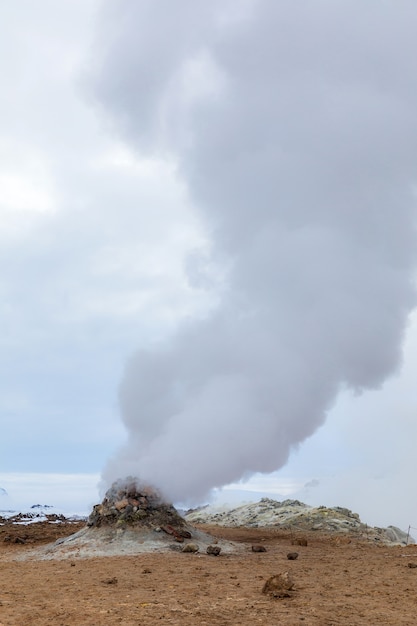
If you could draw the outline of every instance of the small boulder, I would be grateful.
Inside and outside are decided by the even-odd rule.
[[[199,547],[197,544],[193,543],[188,543],[182,548],[182,552],[187,553],[196,553],[199,551]]]
[[[275,575],[269,578],[265,583],[261,592],[275,598],[283,598],[290,597],[293,595],[292,591],[294,586],[294,582],[289,572],[288,571]]]
[[[104,584],[109,585],[113,585],[118,583],[118,581],[117,577],[113,577],[111,578],[107,578],[102,580],[101,582]]]
[[[208,555],[219,556],[221,551],[221,547],[216,545],[209,545],[206,550],[206,551]]]
[[[297,552],[291,552],[287,554],[287,559],[290,560],[296,560],[298,557],[299,556]]]
[[[265,546],[259,545],[252,545],[251,550],[252,548],[252,552],[258,553],[265,552],[267,551]]]

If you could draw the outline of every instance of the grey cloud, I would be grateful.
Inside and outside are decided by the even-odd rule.
[[[300,3],[258,0],[243,17],[225,19],[219,3],[178,2],[174,16],[166,2],[106,2],[114,27],[104,12],[103,53],[95,58],[94,88],[98,100],[115,126],[138,151],[158,152],[176,159],[190,196],[212,236],[212,264],[228,263],[227,279],[218,309],[204,320],[190,322],[168,343],[152,353],[140,350],[129,362],[121,389],[121,404],[130,442],[106,468],[107,479],[128,471],[158,484],[175,499],[198,498],[211,488],[236,480],[251,471],[270,471],[284,465],[292,448],[316,431],[342,388],[362,389],[377,386],[400,365],[403,336],[408,315],[415,305],[414,277],[416,248],[414,184],[417,141],[416,110],[417,91],[413,61],[417,52],[412,25],[417,10],[411,2],[389,3],[330,2]],[[214,71],[212,89],[188,98],[184,69],[203,52]]]

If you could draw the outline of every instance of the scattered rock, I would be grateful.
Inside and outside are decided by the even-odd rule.
[[[209,545],[206,551],[208,555],[219,556],[221,551],[221,547],[216,545]]]
[[[409,562],[408,565],[409,568],[417,568],[417,563],[411,562]]]
[[[275,598],[281,598],[292,597],[293,593],[294,582],[289,572],[287,571],[282,573],[275,575],[269,578],[265,583],[261,592]]]
[[[199,551],[199,547],[197,544],[193,543],[188,543],[182,548],[182,552],[187,553],[196,553]]]
[[[113,578],[103,579],[101,582],[104,584],[113,585],[118,583],[118,581],[117,577],[111,577]]]
[[[290,560],[296,560],[298,558],[299,554],[296,552],[291,552],[287,554],[287,559]]]
[[[19,537],[15,537],[15,540],[14,538],[13,543],[18,544],[25,544],[26,542],[27,541],[23,538],[18,536]]]
[[[191,532],[190,532],[183,528],[178,528],[177,530],[177,534],[184,538],[189,539],[192,537]]]
[[[259,545],[253,545],[251,546],[252,552],[258,553],[265,552],[267,551],[265,546]]]

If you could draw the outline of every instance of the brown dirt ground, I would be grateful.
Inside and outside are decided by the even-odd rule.
[[[0,626],[76,626],[176,624],[183,626],[277,625],[334,626],[416,625],[417,621],[417,568],[410,568],[408,563],[417,563],[417,546],[395,547],[365,543],[358,540],[307,533],[308,546],[292,546],[290,532],[273,529],[237,529],[214,527],[200,527],[214,535],[242,543],[246,549],[244,553],[215,557],[204,554],[185,554],[174,552],[57,561],[16,561],[28,550],[74,532],[83,524],[56,524],[39,523],[28,526],[0,526]],[[293,598],[274,599],[262,594],[262,587],[270,575],[290,571],[295,582]],[[265,545],[267,552],[252,553],[251,544]],[[286,554],[295,550],[300,554],[296,561],[287,561]],[[23,539],[26,543],[13,543],[16,537]]]

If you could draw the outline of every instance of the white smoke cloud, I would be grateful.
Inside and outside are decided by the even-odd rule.
[[[417,46],[412,26],[417,9],[409,0],[392,3],[319,0],[314,3],[268,0],[237,3],[192,1],[142,0],[107,1],[102,17],[102,34],[93,72],[95,97],[124,137],[141,155],[149,153],[174,160],[194,206],[211,236],[211,259],[195,264],[189,273],[192,284],[218,283],[219,305],[203,319],[188,320],[171,340],[152,351],[139,350],[129,361],[119,395],[129,441],[104,470],[107,480],[129,473],[156,484],[174,500],[198,499],[208,491],[254,472],[269,472],[284,465],[292,448],[312,434],[323,421],[342,388],[361,389],[378,387],[400,365],[403,336],[409,314],[415,305],[416,202],[413,193],[417,147],[415,60]]]

